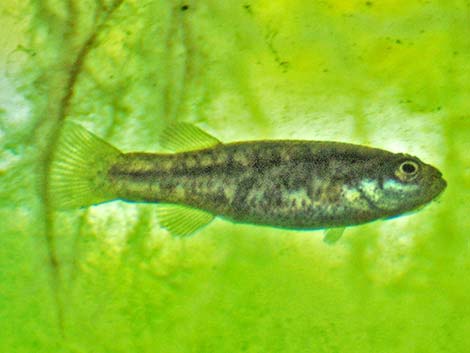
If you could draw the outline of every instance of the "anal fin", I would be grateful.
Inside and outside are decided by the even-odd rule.
[[[180,205],[170,204],[162,204],[158,206],[158,216],[160,225],[169,231],[173,236],[189,236],[208,224],[214,219],[214,215],[208,212],[198,209]]]
[[[323,240],[324,243],[331,245],[337,242],[342,236],[346,228],[342,227],[340,228],[330,228],[326,230],[325,229],[325,234]]]

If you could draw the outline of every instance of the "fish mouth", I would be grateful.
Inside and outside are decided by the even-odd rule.
[[[443,177],[442,179],[442,175],[439,171],[438,174],[433,177],[432,186],[433,184],[433,195],[434,195],[432,199],[436,200],[442,196],[444,190],[445,190],[447,186],[447,182]]]

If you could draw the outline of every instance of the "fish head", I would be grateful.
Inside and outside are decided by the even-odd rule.
[[[376,206],[384,211],[386,217],[392,217],[418,209],[427,204],[443,192],[447,185],[446,181],[443,179],[442,174],[437,168],[423,162],[416,157],[404,154],[391,154],[383,159],[377,167],[376,181],[378,180],[378,187],[371,191],[375,194],[371,196]]]

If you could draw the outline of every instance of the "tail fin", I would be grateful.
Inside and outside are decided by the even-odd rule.
[[[121,154],[120,151],[77,124],[67,122],[64,126],[56,148],[54,158],[51,165],[50,176],[49,192],[53,206],[62,209],[67,209],[87,206],[113,200],[115,196],[107,179],[107,172],[109,168]]]

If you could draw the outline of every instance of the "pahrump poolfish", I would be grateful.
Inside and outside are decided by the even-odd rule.
[[[173,124],[163,132],[160,145],[174,153],[123,153],[77,124],[66,122],[51,166],[50,189],[51,198],[56,207],[64,209],[88,206],[114,200],[157,203],[159,223],[174,235],[189,235],[211,222],[216,215],[235,222],[303,230],[324,228],[341,230],[331,238],[340,237],[342,228],[393,217],[418,209],[436,198],[447,187],[440,171],[410,155],[390,152],[380,149],[345,143],[327,141],[269,140],[224,143],[195,126],[187,123]]]

